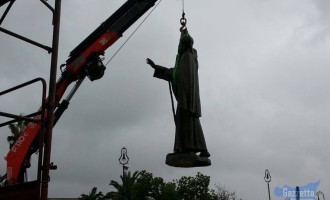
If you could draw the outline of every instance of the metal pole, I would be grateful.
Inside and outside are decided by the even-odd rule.
[[[268,169],[266,169],[265,171],[265,175],[264,179],[266,183],[267,181],[268,188],[268,192],[269,200],[271,200],[270,193],[269,181],[270,182],[271,182],[271,178],[270,173]]]
[[[50,161],[51,154],[51,150],[52,134],[54,117],[55,103],[56,81],[57,64],[58,58],[59,39],[60,25],[61,4],[61,0],[55,0],[55,11],[53,14],[53,35],[52,50],[50,75],[49,86],[49,93],[47,115],[46,130],[45,141],[44,156],[42,177],[41,188],[41,200],[48,200],[48,193],[49,171],[51,166]]]
[[[271,200],[270,193],[270,191],[269,182],[266,184],[268,184],[268,188],[269,200]]]
[[[41,44],[25,37],[10,31],[1,27],[0,26],[0,31],[12,36],[29,43],[41,48],[48,51],[50,54],[53,50],[53,49],[47,46]]]

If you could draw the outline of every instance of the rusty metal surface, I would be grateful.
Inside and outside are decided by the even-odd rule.
[[[55,0],[55,6],[53,16],[53,32],[52,51],[50,72],[49,87],[48,106],[47,110],[48,116],[47,114],[46,127],[45,140],[43,166],[41,181],[42,182],[41,189],[41,200],[48,200],[48,183],[50,179],[49,175],[49,171],[51,168],[50,162],[51,156],[52,138],[54,119],[55,102],[56,84],[57,65],[58,59],[59,42],[60,24],[61,4],[61,0]]]
[[[0,199],[3,200],[38,200],[40,195],[40,185],[37,180],[32,182],[29,182],[21,184],[13,185],[2,187],[0,187]]]
[[[38,173],[38,181],[21,184],[18,185],[8,186],[0,188],[0,200],[14,200],[18,199],[23,200],[47,200],[48,194],[49,171],[51,167],[50,163],[51,147],[52,138],[53,120],[54,119],[53,115],[55,108],[56,71],[57,69],[58,49],[60,25],[60,16],[61,0],[55,0],[55,10],[44,0],[39,0],[44,4],[52,11],[53,17],[53,37],[52,48],[41,44],[22,36],[0,27],[0,31],[27,42],[44,49],[51,53],[52,53],[50,74],[49,87],[49,96],[47,104],[47,111],[48,111],[45,135],[46,137],[42,134],[40,134],[39,148]],[[0,0],[0,7],[8,3],[9,3],[6,10],[0,19],[0,26],[11,6],[16,0]],[[44,119],[44,112],[42,112],[42,119]],[[45,108],[44,101],[42,108]],[[43,127],[44,129],[44,123],[42,123]],[[43,133],[45,131],[40,131]],[[45,147],[42,145],[45,144]]]

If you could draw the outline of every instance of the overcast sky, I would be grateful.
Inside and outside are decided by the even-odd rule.
[[[194,0],[184,1],[188,29],[195,42],[194,47],[198,50],[200,66],[199,70],[202,116],[201,121],[213,166],[202,168],[180,169],[165,165],[166,154],[172,152],[174,141],[174,126],[167,82],[152,77],[154,71],[144,62],[148,56],[158,64],[170,67],[174,65],[178,42],[182,2],[178,0],[163,0],[151,15],[108,66],[103,78],[93,82],[86,80],[72,100],[69,108],[57,124],[53,136],[52,160],[59,169],[51,172],[49,197],[76,197],[83,193],[88,193],[94,185],[104,192],[110,191],[109,180],[119,180],[122,169],[118,161],[120,150],[124,145],[128,150],[130,171],[146,170],[169,181],[185,176],[195,176],[198,171],[211,177],[210,186],[223,185],[236,192],[238,197],[244,200],[263,200],[268,198],[267,186],[264,180],[264,171],[269,168],[272,178],[271,183],[272,199],[278,199],[273,191],[276,186],[302,186],[320,180],[319,189],[327,196],[330,186],[329,134],[330,130],[330,81],[329,77],[330,49],[330,0]],[[59,65],[65,62],[71,50],[76,46],[126,1],[122,0],[84,0],[62,1]],[[50,55],[43,50],[0,32],[0,91],[37,77],[42,77],[49,81]],[[51,44],[52,25],[50,11],[38,1],[17,1],[1,26],[47,45]],[[13,94],[0,97],[0,110],[4,112],[29,113],[37,110],[40,105],[40,86],[36,85]],[[106,51],[105,61],[109,60],[114,53],[141,21],[133,25],[117,43]],[[10,133],[7,127],[2,127],[0,137],[0,158],[8,153],[6,138]],[[6,162],[0,159],[0,174],[5,174]],[[38,165],[35,157],[32,165]],[[34,168],[29,173],[33,178]]]

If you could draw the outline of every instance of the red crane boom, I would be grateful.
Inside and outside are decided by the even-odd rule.
[[[126,30],[154,5],[157,0],[128,0],[113,14],[93,32],[72,51],[65,65],[61,66],[61,70],[65,66],[65,70],[62,70],[62,75],[59,79],[56,85],[55,100],[57,107],[55,113],[55,123],[58,120],[67,107],[72,96],[86,76],[92,81],[99,79],[103,76],[105,68],[100,57],[104,52],[107,49],[119,39]],[[21,133],[18,139],[13,145],[6,157],[7,164],[6,181],[8,185],[10,185],[24,182],[24,170],[30,166],[30,156],[38,149],[33,147],[36,145],[41,126],[38,124],[30,122]],[[69,85],[77,80],[76,86],[66,99],[60,102]]]

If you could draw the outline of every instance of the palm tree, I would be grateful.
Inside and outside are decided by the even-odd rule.
[[[7,137],[7,140],[9,144],[9,149],[11,149],[16,141],[17,141],[22,131],[23,131],[27,124],[27,122],[23,120],[19,120],[15,123],[12,123],[8,125],[9,130],[10,128],[11,134],[11,135]],[[24,171],[25,181],[29,180],[28,179],[27,169],[25,167]],[[0,177],[1,179],[3,178],[1,177]]]
[[[115,200],[132,200],[133,198],[133,187],[138,177],[140,176],[141,172],[135,171],[131,177],[131,172],[129,171],[128,173],[124,172],[124,174],[120,176],[121,180],[122,180],[122,184],[119,184],[117,181],[111,180],[110,185],[114,187],[117,191],[115,191],[107,193],[106,197]]]
[[[105,197],[101,191],[97,193],[97,187],[93,187],[93,188],[89,194],[88,195],[84,194],[80,194],[82,195],[78,198],[81,200],[105,200]]]

